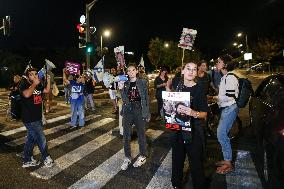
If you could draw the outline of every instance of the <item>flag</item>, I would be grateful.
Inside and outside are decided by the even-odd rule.
[[[142,54],[139,65],[137,66],[141,66],[145,68],[144,63],[143,56]]]
[[[96,82],[99,82],[103,80],[104,72],[104,55],[102,58],[97,64],[94,68],[94,78]]]

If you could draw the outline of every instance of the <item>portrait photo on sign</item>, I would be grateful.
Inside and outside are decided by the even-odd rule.
[[[187,111],[189,111],[190,105],[190,92],[171,92],[163,91],[162,94],[163,104],[164,116],[165,124],[166,128],[174,130],[180,130],[191,131],[190,121],[190,117],[191,116],[187,115]]]
[[[117,62],[118,67],[120,68],[124,68],[125,66],[124,50],[124,46],[121,46],[114,48],[115,57]]]
[[[179,47],[184,49],[188,49],[191,50],[193,46],[194,42],[197,32],[196,30],[185,28],[184,27],[180,38],[180,40],[178,46]]]

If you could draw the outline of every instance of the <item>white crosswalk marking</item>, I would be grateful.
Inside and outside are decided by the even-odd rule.
[[[7,131],[1,132],[0,135],[7,136],[8,136],[21,132],[26,130],[25,126],[23,126],[21,127]],[[71,117],[71,114],[68,114],[64,115],[53,118],[47,120],[47,123],[53,123],[60,120],[66,119]]]
[[[171,165],[172,159],[172,151],[171,149],[163,161],[161,165],[155,174],[146,188],[147,189],[154,189],[161,188],[161,189],[165,188],[169,189],[173,188],[171,182],[171,177],[172,163]]]
[[[53,148],[54,147],[64,143],[75,138],[84,134],[92,130],[103,126],[115,120],[116,119],[110,118],[105,118],[101,120],[93,123],[92,124],[85,127],[84,130],[76,130],[67,134],[61,136],[52,140],[47,142],[48,148],[49,149]],[[40,153],[39,149],[38,147],[34,149],[34,155],[36,155]]]
[[[125,157],[123,149],[122,149],[110,158],[97,167],[97,168],[90,172],[76,183],[69,187],[69,189],[77,189],[81,188],[88,189],[96,189],[101,188],[111,179],[121,170],[121,166]],[[155,140],[157,138],[163,133],[163,131],[157,130],[148,129],[146,132],[147,136],[151,135],[151,139]],[[131,147],[133,156],[137,156],[139,152],[138,147],[138,142],[136,141],[131,143]]]
[[[238,151],[236,160],[235,165],[235,171],[231,173],[226,175],[227,188],[230,189],[238,189],[242,188],[257,189],[261,189],[263,188],[259,177],[251,157],[250,152],[246,151]]]
[[[64,124],[48,129],[44,130],[44,132],[45,136],[51,134],[52,134],[59,131],[70,127],[70,125]],[[25,141],[26,137],[23,137],[16,139],[12,141],[5,143],[7,145],[15,147],[16,146],[23,144]],[[86,120],[84,121],[90,121],[88,120],[94,119],[101,116],[102,115],[98,115],[92,116],[94,115],[90,115],[85,118]]]
[[[38,178],[45,179],[45,180],[49,179],[60,172],[78,161],[89,154],[93,152],[102,146],[106,144],[112,140],[117,137],[111,134],[111,132],[102,135],[82,146],[74,150],[55,160],[55,164],[52,168],[48,168],[44,166],[30,173],[32,175]]]

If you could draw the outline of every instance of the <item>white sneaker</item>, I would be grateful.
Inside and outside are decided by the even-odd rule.
[[[128,158],[125,158],[123,164],[121,166],[121,170],[126,170],[131,162],[132,161]]]
[[[37,161],[32,157],[31,156],[31,161],[23,163],[22,167],[24,168],[37,166],[41,163]]]
[[[139,167],[143,165],[145,162],[146,164],[146,157],[142,156],[139,156],[135,163],[134,162],[133,167]]]
[[[47,167],[52,167],[54,163],[54,162],[49,155],[47,158],[46,156],[46,159],[44,161],[44,165]]]

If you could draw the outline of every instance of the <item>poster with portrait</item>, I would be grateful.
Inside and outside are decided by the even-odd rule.
[[[162,91],[163,106],[164,114],[165,125],[167,129],[176,130],[178,130],[191,131],[190,120],[190,116],[187,115],[188,108],[190,108],[190,92],[172,92]]]
[[[197,30],[190,29],[186,28],[183,28],[183,29],[180,39],[178,46],[179,47],[185,49],[191,50],[193,46],[194,42],[197,32]]]
[[[121,46],[114,48],[115,57],[117,62],[118,67],[120,68],[124,68],[125,66],[124,50],[124,46]]]
[[[65,67],[68,74],[79,74],[80,70],[80,65],[79,63],[69,62],[71,61],[66,61],[65,63]]]

